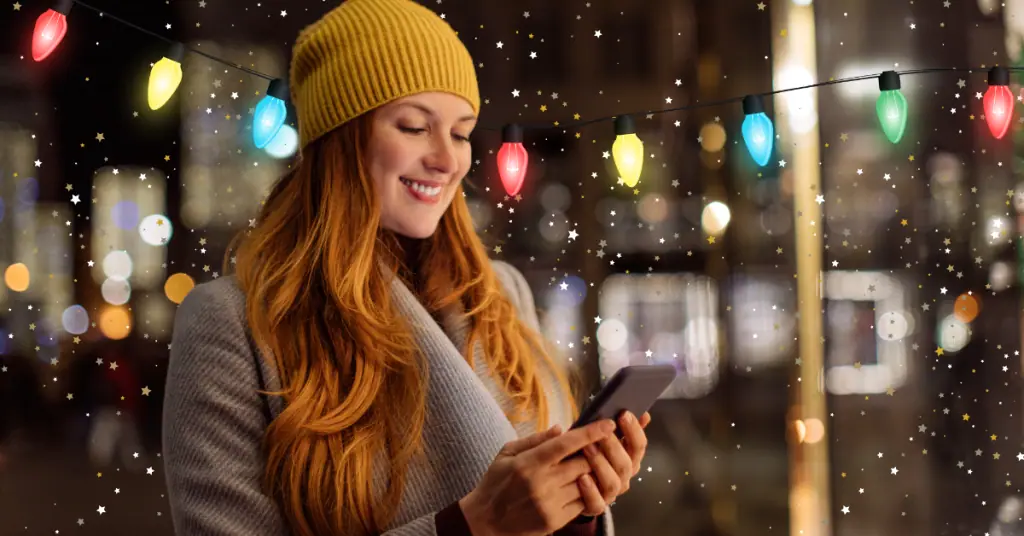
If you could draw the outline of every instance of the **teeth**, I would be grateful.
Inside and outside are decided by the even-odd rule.
[[[436,187],[428,187],[418,183],[402,178],[401,181],[411,189],[423,195],[431,197],[438,195],[441,192],[442,188],[438,186]]]

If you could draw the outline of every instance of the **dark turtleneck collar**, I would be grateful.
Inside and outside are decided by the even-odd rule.
[[[421,239],[410,238],[402,235],[396,235],[402,254],[401,258],[406,267],[413,269],[419,264],[419,258],[423,245],[425,241]]]
[[[410,284],[412,290],[417,291],[420,282],[419,278],[418,269],[420,262],[420,256],[426,240],[407,237],[396,233],[395,237],[397,241],[400,251],[397,252],[402,263],[401,274],[402,278]]]

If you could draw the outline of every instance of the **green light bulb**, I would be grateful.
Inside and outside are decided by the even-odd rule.
[[[876,103],[876,111],[883,131],[888,139],[894,144],[898,143],[905,133],[908,116],[908,107],[906,98],[901,94],[898,74],[892,71],[887,71],[880,76],[880,84],[881,93]]]
[[[889,140],[894,144],[898,143],[904,134],[907,123],[907,100],[899,90],[890,90],[888,91],[883,91],[879,97],[876,104],[876,111],[884,133]]]

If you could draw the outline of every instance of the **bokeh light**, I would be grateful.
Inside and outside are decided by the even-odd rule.
[[[798,419],[793,421],[793,425],[792,430],[795,435],[796,441],[798,443],[804,443],[806,436],[806,426],[803,420]]]
[[[544,185],[540,190],[539,202],[547,212],[566,212],[570,207],[572,199],[572,193],[570,189],[564,185],[556,182]]]
[[[18,292],[24,292],[29,288],[30,282],[30,274],[27,266],[22,263],[16,263],[9,266],[5,271],[4,276],[5,284],[10,290]]]
[[[540,219],[537,223],[537,227],[540,234],[544,239],[550,242],[559,242],[564,241],[570,230],[570,225],[567,221],[568,219],[564,213],[554,213]]]
[[[62,314],[62,323],[64,330],[73,335],[79,335],[83,334],[88,330],[90,322],[88,313],[84,307],[76,304],[65,309]]]
[[[124,200],[119,202],[112,207],[110,213],[111,219],[118,228],[125,230],[129,230],[134,229],[139,219],[139,208],[137,204],[131,201]]]
[[[724,127],[720,123],[714,122],[710,122],[703,125],[700,130],[700,143],[703,150],[712,153],[717,153],[723,149],[727,140],[727,134]]]
[[[957,298],[954,304],[954,310],[953,315],[962,322],[967,323],[973,322],[980,312],[980,302],[975,296],[965,293]]]
[[[938,327],[938,331],[939,345],[943,348],[945,352],[954,353],[959,351],[965,347],[970,341],[971,337],[971,330],[969,325],[951,314],[942,319]]]
[[[16,192],[17,199],[23,206],[31,206],[35,204],[38,198],[39,192],[38,182],[35,178],[29,177],[17,183]]]
[[[104,257],[103,264],[103,268],[104,274],[108,277],[120,278],[127,280],[131,275],[133,266],[131,258],[127,251],[121,250],[116,250],[109,253]]]
[[[813,418],[796,421],[796,428],[799,441],[803,443],[812,444],[819,442],[824,438],[825,434],[824,424],[819,419]]]
[[[163,246],[168,243],[173,234],[173,228],[169,219],[165,216],[161,214],[152,214],[144,218],[139,226],[139,234],[145,243],[155,246]]]
[[[164,287],[165,294],[170,301],[178,304],[182,303],[186,296],[194,288],[195,284],[194,280],[188,275],[184,273],[177,273],[170,276],[166,281]]]
[[[628,339],[628,328],[621,321],[614,319],[605,319],[600,324],[597,330],[597,339],[601,347],[609,351],[615,351],[624,347]]]
[[[659,193],[651,193],[643,196],[637,208],[639,217],[646,222],[651,224],[661,222],[665,220],[669,217],[669,204]]]
[[[104,308],[100,315],[99,324],[100,331],[109,339],[118,340],[126,338],[130,333],[132,329],[132,318],[130,312],[125,308],[121,306],[109,306]]]
[[[282,125],[279,131],[264,149],[266,153],[273,157],[281,159],[290,157],[296,152],[298,145],[298,135],[295,129],[287,125]]]
[[[790,127],[795,133],[807,133],[817,124],[817,116],[815,98],[815,93],[813,89],[801,89],[785,93],[784,97],[788,107]],[[785,69],[780,76],[779,87],[788,89],[808,86],[816,82],[808,70],[798,65],[794,65]]]
[[[704,232],[710,235],[720,235],[728,225],[731,219],[731,213],[727,205],[718,201],[714,201],[705,206],[702,214],[701,221]]]
[[[559,306],[566,307],[577,307],[581,305],[585,299],[587,294],[587,285],[585,281],[579,277],[574,275],[568,275],[558,285],[555,297]]]
[[[131,287],[127,280],[117,277],[110,277],[105,280],[101,286],[101,294],[106,302],[113,305],[122,305],[127,303],[131,296]]]
[[[998,292],[1005,290],[1014,282],[1015,273],[1010,264],[1004,261],[999,261],[992,264],[989,273],[989,281],[993,291]]]
[[[880,315],[877,322],[876,329],[877,336],[882,340],[891,341],[896,341],[904,338],[908,334],[910,327],[907,317],[902,311],[889,311]]]

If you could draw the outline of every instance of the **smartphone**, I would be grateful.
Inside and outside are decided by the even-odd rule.
[[[649,410],[674,380],[676,376],[676,367],[670,364],[626,366],[618,370],[589,404],[584,407],[572,428],[577,428],[602,419],[611,419],[617,423],[622,412],[627,410],[634,414],[638,419]],[[617,429],[615,434],[622,438],[621,432]]]

